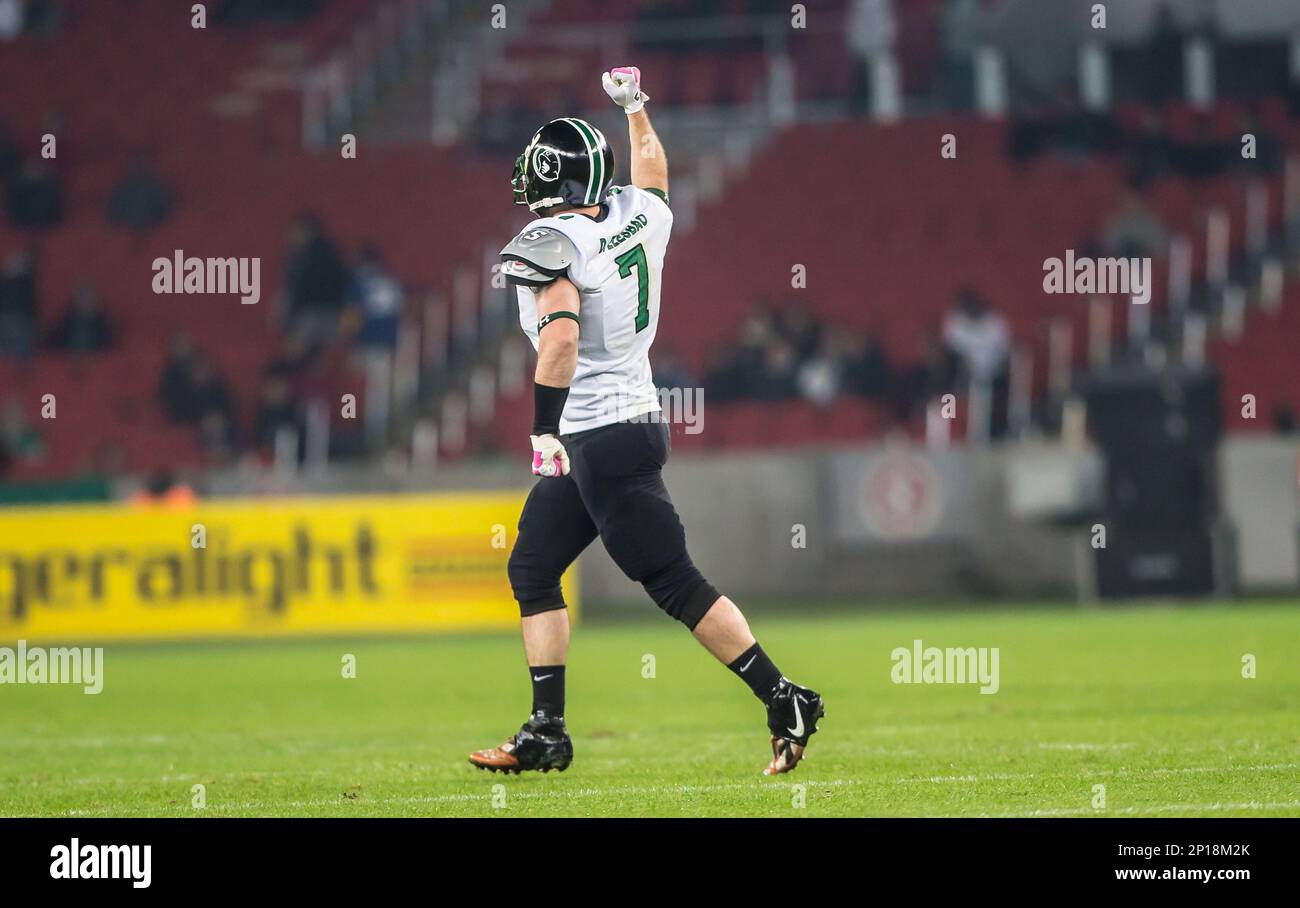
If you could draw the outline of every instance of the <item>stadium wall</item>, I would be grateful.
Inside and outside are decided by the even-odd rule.
[[[1300,448],[1294,439],[1242,435],[1228,438],[1220,448],[1220,491],[1224,514],[1235,527],[1238,535],[1237,558],[1240,588],[1252,592],[1294,592],[1300,584]]]
[[[902,600],[1005,599],[1016,601],[1072,601],[1091,596],[1090,529],[1100,511],[1104,469],[1096,451],[1040,442],[1026,442],[979,448],[926,449],[887,444],[766,452],[674,453],[665,475],[684,522],[693,558],[715,586],[740,599],[781,601],[848,600],[886,605]],[[1294,590],[1300,584],[1296,482],[1297,448],[1285,439],[1237,435],[1222,442],[1219,455],[1221,508],[1238,541],[1236,587],[1246,593]],[[298,477],[281,489],[284,494],[395,494],[467,490],[526,490],[533,482],[516,459],[448,464],[426,475],[365,468],[333,468],[326,474]],[[641,588],[628,582],[598,544],[579,560],[583,607],[589,614],[628,614],[651,607]],[[213,478],[212,493],[220,495],[266,494],[265,480],[234,472]]]
[[[216,495],[192,508],[143,508],[117,503],[7,509],[0,513],[0,637],[8,640],[133,639],[415,633],[515,627],[518,619],[505,576],[505,563],[530,479],[517,462],[500,460],[453,465],[421,477],[378,469],[337,470],[294,478],[231,473],[214,479]],[[666,470],[695,561],[718,588],[747,603],[845,601],[869,606],[921,600],[1056,601],[1090,597],[1092,589],[1091,529],[1101,512],[1104,466],[1095,450],[1042,443],[927,449],[901,442],[772,452],[678,454]],[[1219,448],[1220,510],[1229,531],[1220,545],[1238,574],[1223,587],[1251,592],[1294,591],[1300,580],[1297,448],[1285,438],[1233,436]],[[569,595],[587,614],[651,614],[648,600],[595,544],[565,580]],[[75,537],[65,533],[69,518],[79,527]],[[202,527],[205,549],[193,542]]]
[[[898,600],[972,598],[1053,599],[1076,596],[1078,529],[1025,519],[1011,512],[1009,491],[1028,461],[1054,455],[1038,447],[928,451],[908,446],[885,446],[767,454],[683,457],[669,464],[666,478],[684,520],[693,559],[715,586],[736,598],[796,601],[840,599],[887,605]],[[645,606],[644,594],[625,580],[603,550],[584,554],[582,577],[587,604],[593,609]],[[1090,496],[1086,488],[1043,494],[1074,499],[1066,511],[1076,511]],[[1068,487],[1075,484],[1070,470],[1058,475]],[[1080,451],[1077,460],[1088,462],[1090,453]]]

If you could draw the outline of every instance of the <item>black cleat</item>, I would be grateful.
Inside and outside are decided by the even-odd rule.
[[[532,714],[516,734],[497,747],[473,752],[468,759],[475,766],[495,772],[516,773],[535,770],[545,772],[552,770],[563,771],[570,765],[573,755],[573,747],[562,717],[551,717],[539,711]]]
[[[788,772],[794,769],[803,757],[809,739],[817,730],[817,721],[826,714],[821,696],[811,689],[800,687],[782,677],[767,701],[768,724],[771,734],[772,758],[763,774],[772,775]]]

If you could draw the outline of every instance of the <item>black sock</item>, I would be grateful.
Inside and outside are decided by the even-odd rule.
[[[565,665],[552,665],[550,666],[533,666],[529,668],[533,692],[533,702],[532,709],[534,713],[540,711],[550,716],[563,718],[565,705]]]
[[[767,697],[781,678],[781,673],[757,642],[727,666],[750,686],[755,695],[765,702]]]

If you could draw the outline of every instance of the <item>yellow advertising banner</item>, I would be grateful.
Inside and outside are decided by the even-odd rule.
[[[505,572],[525,492],[218,501],[174,509],[109,505],[0,509],[0,642],[193,639],[344,634],[394,634],[517,627],[520,618]],[[572,569],[564,580],[567,601],[577,604]]]

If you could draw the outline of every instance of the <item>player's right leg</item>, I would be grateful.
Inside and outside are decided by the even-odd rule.
[[[720,596],[692,629],[693,636],[716,658],[747,683],[764,704],[771,738],[772,758],[764,771],[765,776],[792,771],[803,757],[810,737],[817,729],[817,721],[825,715],[824,701],[816,691],[802,687],[785,678],[758,644],[739,608],[727,596]]]
[[[788,681],[758,645],[738,607],[706,581],[687,553],[684,529],[660,472],[669,454],[669,433],[662,423],[619,424],[585,433],[568,446],[576,480],[590,514],[611,557],[629,578],[641,583],[660,608],[685,625],[712,655],[743,679],[766,708],[773,754],[764,774],[787,773],[799,763],[825,709],[819,694]]]
[[[533,709],[521,729],[501,745],[471,753],[470,762],[483,769],[506,772],[564,770],[573,758],[572,744],[564,724],[565,668],[569,638],[568,614],[561,587],[562,574],[597,534],[572,477],[540,478],[531,491],[523,509],[508,566],[509,579],[521,612],[525,652],[533,691]]]

